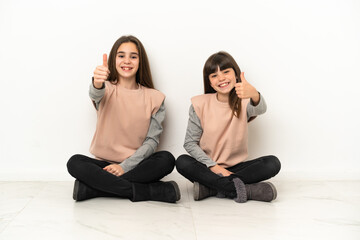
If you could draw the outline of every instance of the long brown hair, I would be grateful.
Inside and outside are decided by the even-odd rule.
[[[217,93],[211,86],[209,78],[209,75],[216,72],[219,66],[221,71],[228,68],[232,68],[234,70],[237,81],[239,81],[241,72],[238,65],[232,56],[228,53],[224,51],[220,51],[210,56],[207,60],[204,66],[203,70],[204,92],[205,94],[212,93]],[[237,95],[234,87],[230,92],[228,102],[231,109],[233,113],[236,117],[240,117],[241,105],[241,99]]]
[[[147,55],[144,47],[140,40],[135,37],[131,35],[123,36],[118,39],[114,44],[111,50],[109,55],[108,66],[110,73],[108,79],[111,83],[116,84],[118,83],[118,73],[116,67],[116,59],[117,51],[121,44],[124,43],[131,42],[135,44],[139,53],[139,66],[138,70],[136,74],[136,82],[146,87],[150,88],[154,88],[151,72]]]

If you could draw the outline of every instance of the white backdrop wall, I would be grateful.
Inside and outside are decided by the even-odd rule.
[[[88,97],[88,87],[94,68],[102,62],[102,53],[108,53],[116,39],[122,35],[131,34],[136,36],[143,42],[148,54],[156,88],[166,94],[167,119],[159,148],[171,151],[176,157],[185,152],[182,147],[187,122],[190,97],[203,93],[202,68],[207,58],[216,51],[225,50],[232,54],[247,78],[265,97],[268,105],[268,112],[250,124],[249,150],[251,159],[266,154],[276,154],[282,162],[281,176],[296,174],[304,176],[360,176],[359,131],[359,102],[358,98],[360,57],[360,0],[323,0],[287,1],[283,0],[215,1],[92,1],[0,0],[0,68],[1,98],[0,139],[0,180],[70,180],[65,165],[71,155],[78,153],[89,155],[88,149],[95,129],[96,113]]]

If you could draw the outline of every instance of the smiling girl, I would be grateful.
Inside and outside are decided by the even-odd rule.
[[[96,67],[89,93],[97,112],[97,121],[96,130],[89,150],[96,158],[92,158],[78,154],[71,157],[67,164],[68,171],[75,179],[73,198],[78,201],[99,197],[118,197],[127,198],[133,201],[141,201],[150,200],[174,203],[180,199],[180,194],[178,186],[175,181],[165,182],[159,180],[173,171],[175,160],[172,154],[166,151],[155,152],[158,145],[165,113],[164,101],[165,97],[162,93],[154,89],[148,59],[144,48],[141,42],[133,36],[123,36],[116,41],[111,50],[108,62],[106,53],[103,57],[103,64]]]
[[[247,80],[232,56],[225,52],[219,52],[210,56],[206,61],[203,71],[204,90],[205,94],[192,98],[189,113],[189,118],[184,147],[190,155],[181,155],[176,162],[176,167],[179,173],[194,183],[194,200],[200,200],[212,196],[233,198],[236,202],[245,202],[249,200],[265,201],[270,202],[276,198],[277,192],[273,184],[264,181],[276,175],[280,170],[280,163],[277,157],[270,155],[248,161],[248,122],[266,111],[266,104],[263,97]]]

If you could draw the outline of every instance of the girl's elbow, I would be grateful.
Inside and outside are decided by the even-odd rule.
[[[191,151],[191,149],[193,145],[193,143],[189,142],[185,142],[183,145],[184,148],[188,153],[190,149]]]

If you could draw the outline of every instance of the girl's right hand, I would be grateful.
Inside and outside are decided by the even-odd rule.
[[[222,174],[222,176],[226,177],[231,175],[232,174],[234,173],[232,172],[231,172],[224,168],[218,165],[217,165],[210,167],[210,170],[216,174]]]
[[[107,166],[102,169],[114,175],[119,177],[120,176],[125,173],[124,172],[124,171],[122,167],[118,164],[111,164]]]
[[[103,87],[104,82],[108,79],[110,72],[108,68],[107,58],[107,54],[103,54],[103,65],[101,65],[97,66],[94,72],[94,79],[93,83],[94,87],[99,89]]]

